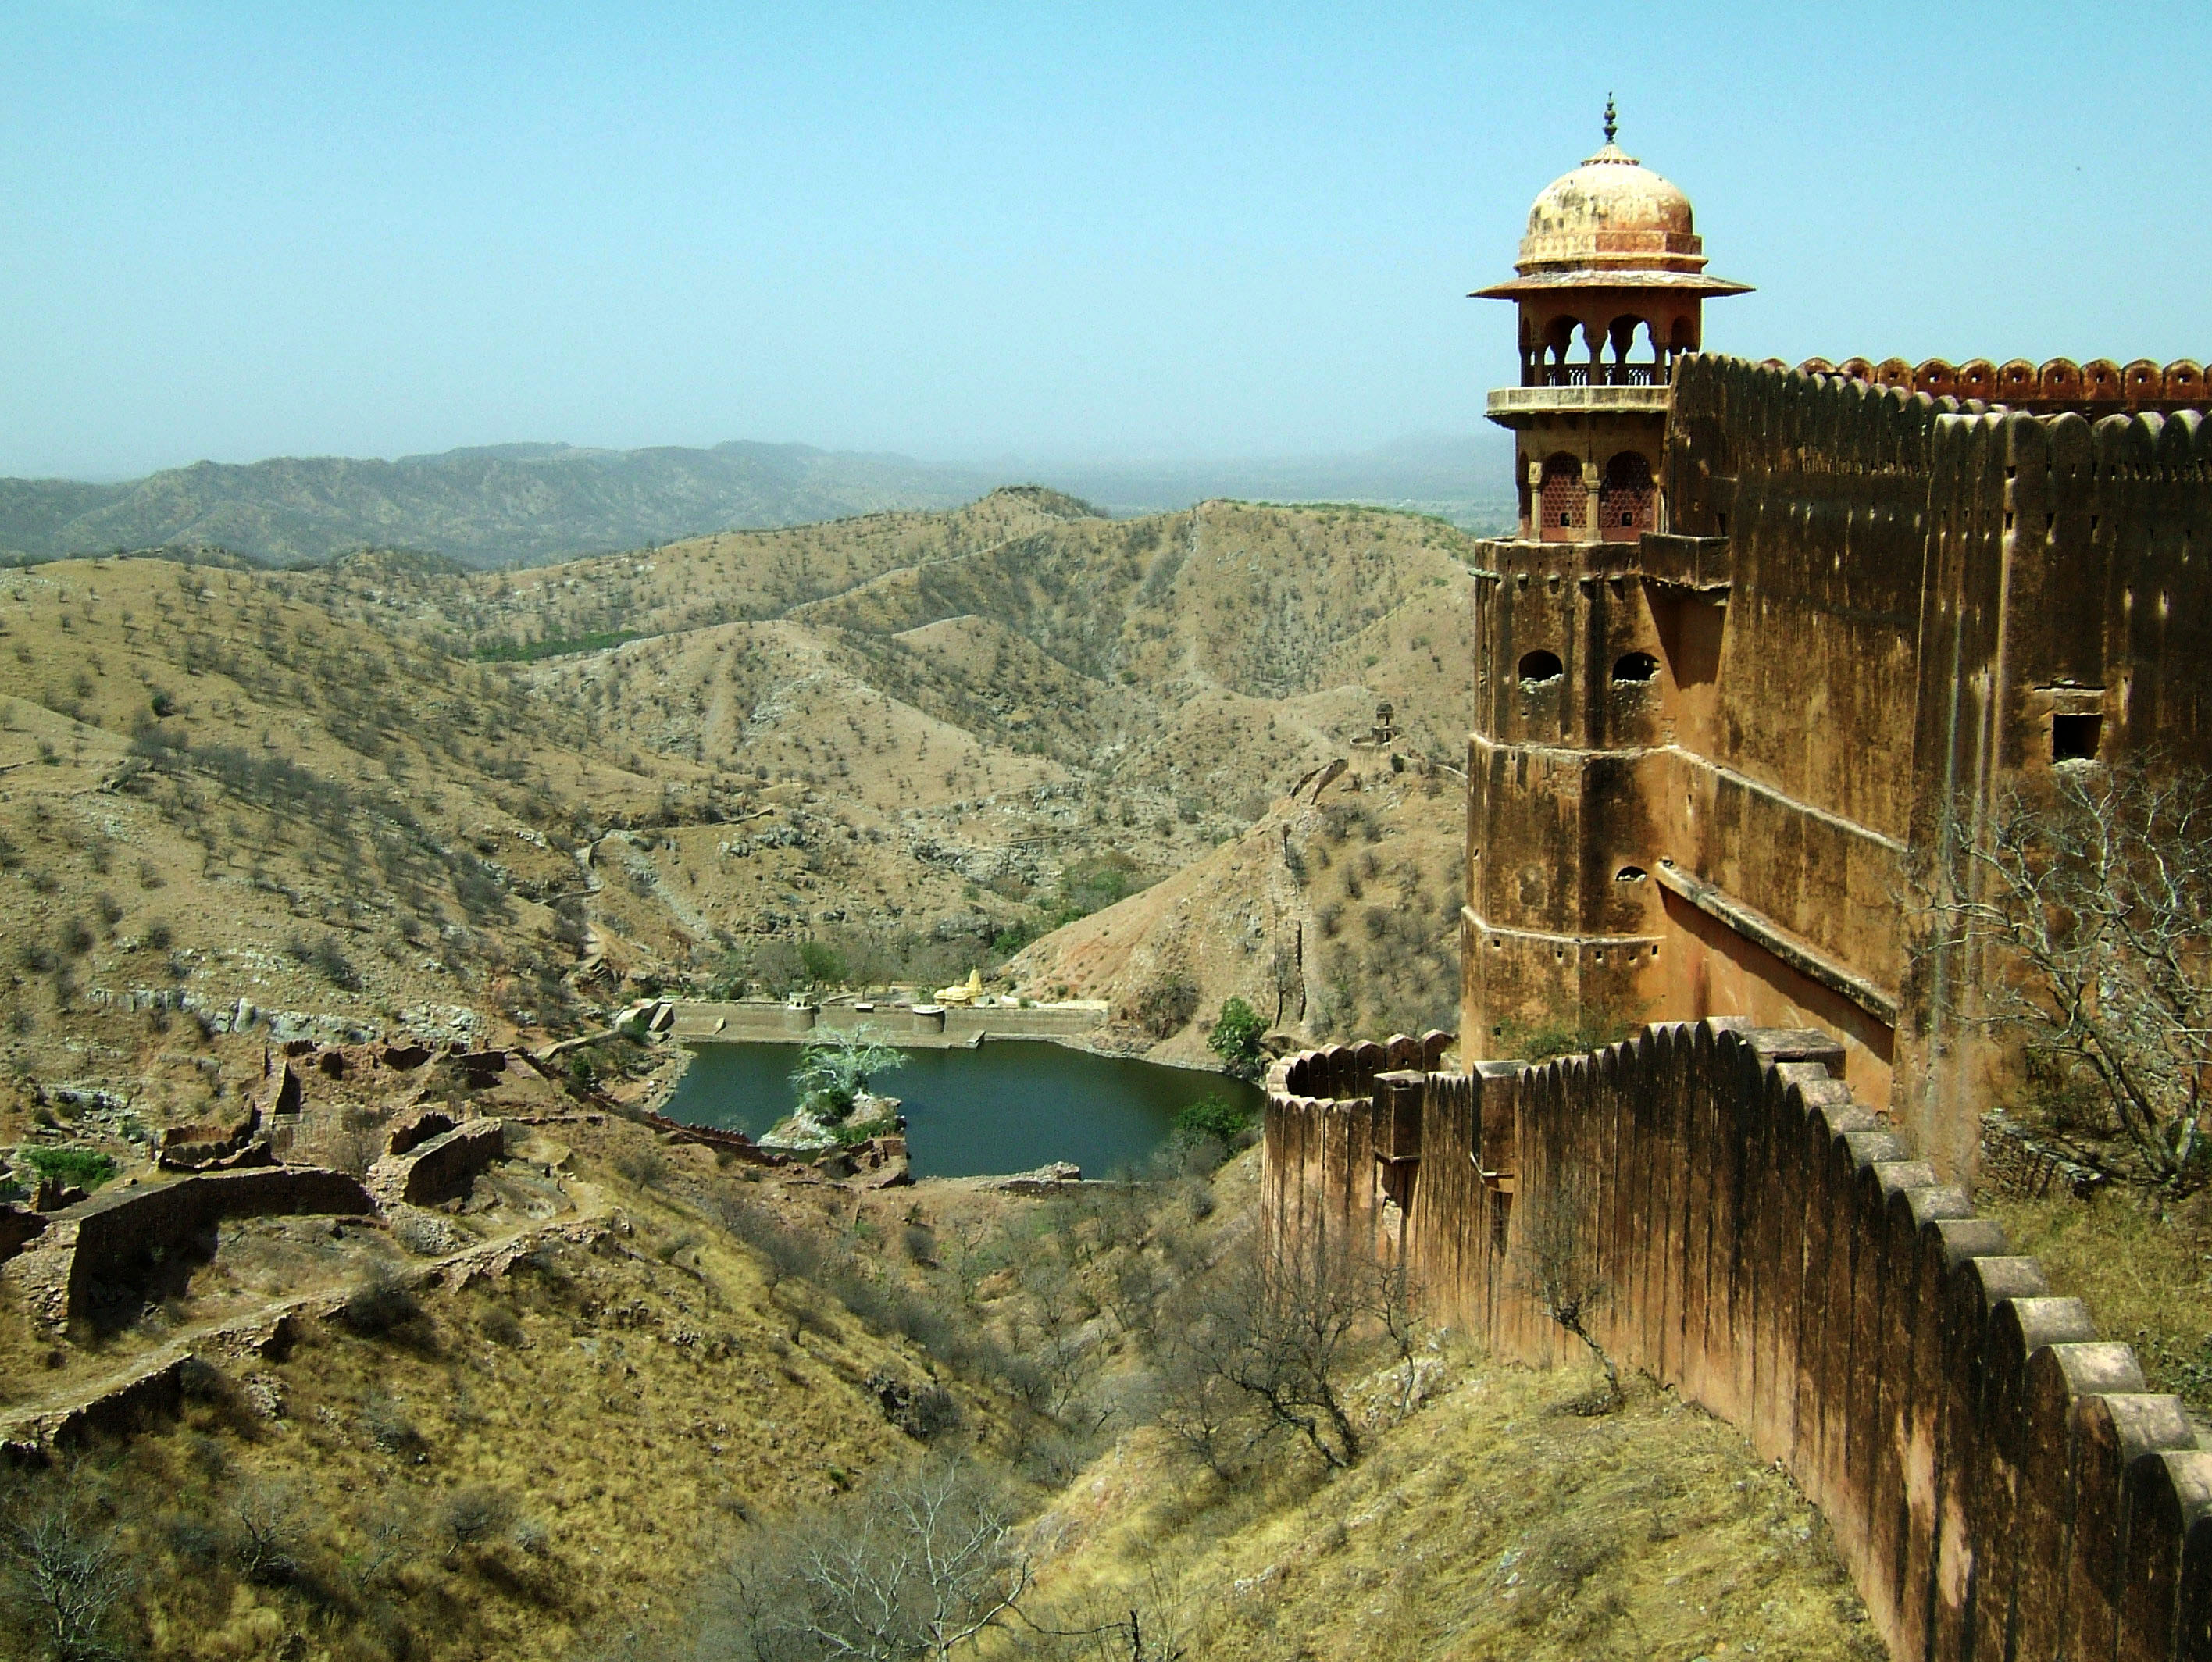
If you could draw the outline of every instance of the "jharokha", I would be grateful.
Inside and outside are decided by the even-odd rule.
[[[2140,1368],[1970,1205],[1982,1114],[2004,1064],[1973,1018],[1979,966],[1912,925],[1949,838],[2044,771],[2148,756],[2203,765],[2212,672],[2212,442],[2197,363],[1749,361],[1702,351],[1703,304],[1746,289],[1709,274],[1687,197],[1614,144],[1610,108],[1604,148],[1537,197],[1512,278],[1478,291],[1516,308],[1521,384],[1490,394],[1489,416],[1516,434],[1517,533],[1481,544],[1475,592],[1477,726],[1469,741],[1461,1068],[1442,1071],[1445,1034],[1306,1053],[1276,1065],[1269,1081],[1264,1216],[1279,1250],[1335,1242],[1404,1259],[1439,1313],[1531,1362],[1559,1353],[1528,1266],[1569,1244],[1604,1297],[1592,1329],[1610,1351],[1738,1424],[1820,1504],[1895,1658],[2212,1656],[2212,1467],[2177,1398],[2145,1392]],[[1636,1035],[1592,1054],[1530,1067],[1506,1059],[1518,1032],[1575,1020]]]

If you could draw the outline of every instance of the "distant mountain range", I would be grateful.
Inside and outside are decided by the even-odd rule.
[[[21,560],[177,545],[220,548],[269,565],[320,561],[362,547],[423,549],[478,567],[540,562],[568,555],[634,548],[718,530],[799,525],[890,509],[954,506],[1018,478],[1054,485],[1121,512],[1175,508],[1222,495],[1273,500],[1362,500],[1438,513],[1478,531],[1510,519],[1499,443],[1485,440],[1416,440],[1359,456],[1234,463],[1039,466],[1012,461],[996,469],[930,464],[896,456],[738,441],[704,449],[597,450],[556,444],[515,444],[386,460],[290,457],[240,465],[203,462],[122,483],[0,478],[0,557]]]

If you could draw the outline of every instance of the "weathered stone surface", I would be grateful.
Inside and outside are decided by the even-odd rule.
[[[326,1213],[358,1216],[374,1213],[375,1203],[360,1180],[341,1172],[308,1167],[270,1167],[190,1175],[167,1181],[119,1183],[89,1199],[51,1216],[46,1229],[0,1270],[20,1290],[34,1320],[62,1325],[88,1313],[100,1286],[131,1284],[155,1259],[185,1247],[225,1219],[270,1215]]]

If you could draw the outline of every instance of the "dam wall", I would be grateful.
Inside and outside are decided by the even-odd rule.
[[[970,1046],[988,1040],[1077,1040],[1103,1026],[1109,1015],[1105,1005],[981,1006],[884,1004],[866,1009],[853,1004],[811,1004],[751,1001],[673,1001],[672,1035],[682,1042],[803,1042],[818,1029],[854,1029],[867,1024],[884,1042],[927,1048]]]

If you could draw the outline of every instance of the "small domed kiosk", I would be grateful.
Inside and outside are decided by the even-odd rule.
[[[1630,541],[1658,526],[1660,505],[1654,469],[1663,437],[1668,384],[1675,358],[1700,346],[1703,300],[1748,291],[1748,285],[1709,276],[1690,201],[1680,189],[1619,148],[1613,105],[1607,100],[1602,149],[1543,190],[1532,206],[1512,280],[1475,290],[1474,297],[1514,300],[1518,312],[1521,385],[1489,394],[1488,416],[1519,433],[1520,536],[1541,542]]]

